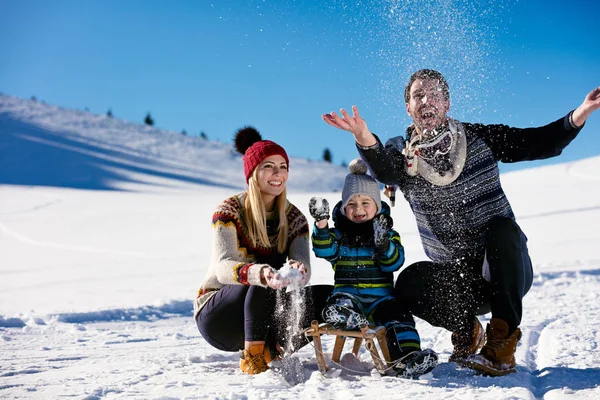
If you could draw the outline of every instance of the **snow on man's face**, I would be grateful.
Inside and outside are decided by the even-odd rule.
[[[449,100],[445,97],[442,86],[438,80],[428,79],[417,79],[412,84],[410,90],[410,99],[406,106],[407,112],[412,118],[416,126],[421,130],[433,130],[445,123],[450,104]]]
[[[285,188],[288,177],[288,168],[285,159],[280,155],[274,155],[266,158],[258,165],[256,173],[257,184],[267,204],[277,196],[281,194]]]
[[[351,221],[355,223],[361,223],[366,222],[372,220],[375,216],[377,212],[377,207],[374,200],[370,197],[365,195],[354,195],[347,204],[344,210],[346,217]]]

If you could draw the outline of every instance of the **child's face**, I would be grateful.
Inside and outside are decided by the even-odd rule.
[[[347,218],[351,221],[355,223],[361,223],[369,221],[373,219],[377,212],[377,207],[374,201],[371,197],[363,195],[354,195],[347,204],[344,210]]]

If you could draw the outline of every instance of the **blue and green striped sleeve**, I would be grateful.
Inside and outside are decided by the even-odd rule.
[[[339,248],[338,241],[333,229],[324,228],[319,230],[315,224],[311,238],[313,251],[316,257],[323,258],[329,261],[337,260]]]
[[[404,263],[405,258],[404,249],[399,235],[396,231],[392,230],[390,232],[390,245],[386,253],[379,256],[379,262],[382,272],[394,272],[400,269]]]

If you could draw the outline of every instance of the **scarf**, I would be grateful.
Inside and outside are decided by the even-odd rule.
[[[402,152],[406,160],[406,172],[412,176],[419,175],[432,184],[439,186],[445,186],[455,181],[462,171],[465,164],[466,154],[466,138],[463,125],[454,119],[448,118],[448,124],[435,130],[419,134],[413,126],[410,136],[410,140],[406,142],[405,147]]]

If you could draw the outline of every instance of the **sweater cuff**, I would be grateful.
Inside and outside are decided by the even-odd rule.
[[[263,267],[269,267],[269,265],[265,264],[254,264],[249,267],[248,272],[248,277],[247,281],[249,285],[255,285],[259,286],[266,287],[261,281],[261,271]]]
[[[573,110],[565,117],[564,122],[564,126],[566,131],[578,130],[582,129],[585,124],[585,123],[581,126],[577,126],[573,121],[573,116],[574,110]]]
[[[378,140],[376,140],[376,143],[372,145],[368,146],[363,146],[356,142],[355,143],[357,148],[361,150],[371,150],[376,149],[379,145],[380,144]]]

